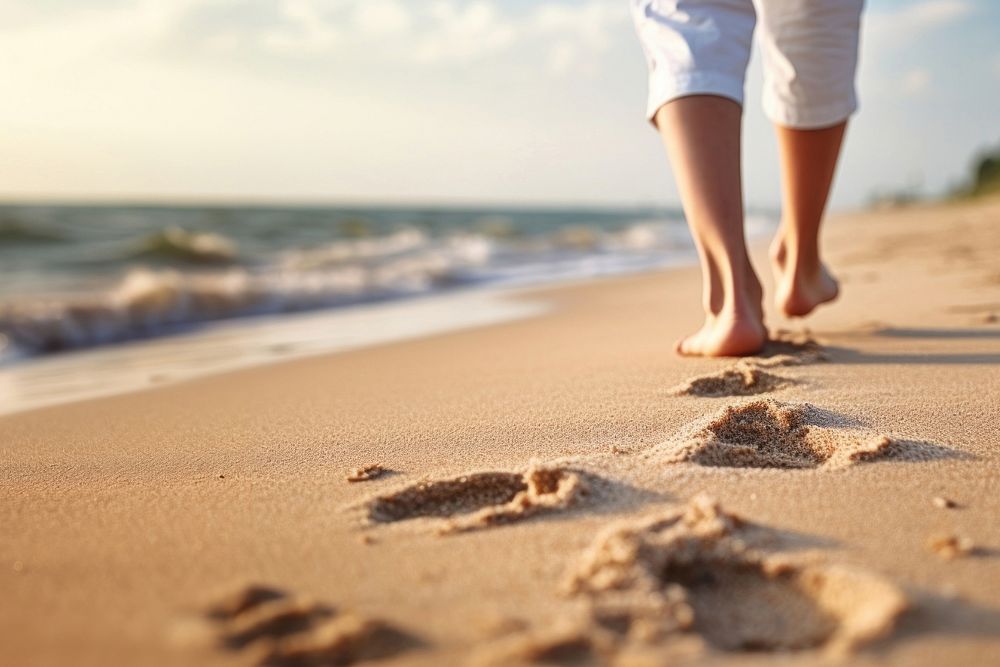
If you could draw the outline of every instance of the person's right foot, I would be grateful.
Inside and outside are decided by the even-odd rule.
[[[772,268],[774,272],[776,289],[775,304],[779,311],[788,317],[803,317],[809,314],[819,305],[835,300],[839,294],[839,286],[837,281],[821,262],[808,266],[790,261],[788,250],[783,239],[779,239],[772,248],[771,254]]]

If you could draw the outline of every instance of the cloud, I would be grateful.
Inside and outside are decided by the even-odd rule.
[[[906,44],[928,32],[949,25],[975,12],[975,7],[966,0],[924,0],[924,1],[890,10],[873,10],[867,13],[864,20],[866,36],[887,44],[896,45]]]
[[[929,70],[922,68],[917,68],[909,71],[904,75],[900,83],[900,89],[903,94],[911,96],[919,95],[925,92],[929,89],[931,81],[931,76]]]
[[[875,6],[865,13],[863,20],[861,87],[868,95],[903,96],[917,96],[927,91],[931,83],[930,71],[936,67],[930,46],[960,28],[953,27],[978,10],[968,0],[924,0],[919,2],[886,9]]]
[[[430,27],[419,37],[414,56],[421,63],[457,62],[464,63],[498,52],[513,44],[519,36],[516,25],[501,15],[494,3],[480,0],[462,5],[456,2],[440,0],[430,6],[429,19]]]
[[[397,0],[366,0],[357,4],[354,13],[354,25],[362,34],[380,37],[403,34],[409,31],[412,26],[412,18],[408,9]]]
[[[583,4],[561,5],[549,4],[538,7],[530,19],[527,30],[552,44],[548,49],[547,62],[549,71],[558,74],[575,69],[588,70],[594,65],[586,60],[587,55],[599,55],[608,49],[613,40],[613,34],[628,17],[624,3],[601,0],[592,0]]]
[[[965,0],[927,0],[907,7],[897,13],[897,19],[905,26],[912,28],[925,28],[938,26],[945,22],[949,22],[965,16],[971,13],[974,8]]]
[[[552,46],[549,50],[547,58],[547,66],[549,71],[555,74],[561,74],[571,70],[576,63],[579,57],[576,46],[571,41],[560,41]]]
[[[53,58],[75,63],[82,53],[102,52],[119,61],[139,56],[189,62],[222,57],[231,64],[257,57],[304,60],[330,67],[362,54],[367,62],[389,64],[398,71],[416,67],[445,69],[491,58],[546,63],[549,72],[588,71],[600,65],[599,57],[621,32],[618,28],[627,18],[627,7],[618,0],[538,3],[517,9],[496,0],[435,0],[431,2],[405,3],[400,0],[268,0],[256,3],[237,0],[141,0],[131,3],[68,4],[29,11],[0,0],[0,32],[7,47],[51,54]]]
[[[260,37],[260,45],[273,52],[289,55],[306,55],[326,52],[335,47],[343,38],[341,33],[314,3],[309,0],[284,0],[279,4],[282,23],[273,29],[264,32]]]
[[[611,40],[608,28],[615,28],[620,21],[627,17],[626,10],[617,3],[611,3],[597,0],[583,4],[563,5],[548,4],[538,7],[530,21],[533,29],[542,34],[562,34],[571,35],[584,44],[599,49],[606,49]]]

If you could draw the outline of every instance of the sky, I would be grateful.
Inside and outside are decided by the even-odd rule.
[[[678,194],[658,137],[644,119],[646,67],[629,18],[627,0],[0,0],[0,197],[7,199],[107,199],[425,203],[677,205]],[[910,188],[937,195],[961,181],[976,150],[1000,144],[1000,3],[993,0],[870,0],[865,14],[859,82],[861,111],[852,121],[832,203],[835,208],[861,207],[876,193]],[[744,127],[744,188],[749,206],[772,207],[780,201],[774,133],[760,110],[760,64],[755,52],[748,77]]]

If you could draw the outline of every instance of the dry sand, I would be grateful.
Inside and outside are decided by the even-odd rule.
[[[829,260],[843,281],[843,298],[808,321],[818,345],[789,338],[747,361],[679,359],[670,352],[673,340],[698,325],[698,271],[689,269],[538,291],[555,309],[545,317],[256,369],[0,418],[0,663],[7,665],[323,665],[375,661],[389,665],[505,664],[757,664],[780,652],[786,665],[841,661],[890,665],[998,664],[1000,651],[1000,201],[923,207],[838,218],[828,226]]]

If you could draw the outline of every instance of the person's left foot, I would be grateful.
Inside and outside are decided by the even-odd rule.
[[[775,304],[779,311],[788,317],[803,317],[811,313],[817,306],[835,300],[839,294],[838,282],[821,262],[812,267],[798,263],[794,266],[790,266],[789,254],[783,239],[779,239],[772,248],[771,257],[776,287]]]

